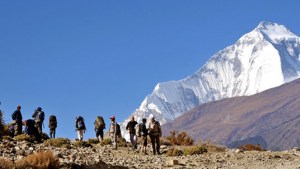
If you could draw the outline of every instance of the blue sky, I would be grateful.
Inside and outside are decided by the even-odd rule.
[[[127,0],[103,1],[97,0],[83,1],[79,0],[49,1],[22,1],[0,0],[0,59],[1,67],[0,100],[2,104],[0,108],[5,114],[6,123],[11,121],[10,115],[19,103],[22,107],[22,112],[24,119],[30,118],[35,108],[39,106],[43,108],[48,118],[51,113],[57,115],[59,125],[57,133],[58,137],[76,138],[74,119],[78,115],[82,115],[86,120],[88,130],[85,138],[94,137],[93,122],[97,115],[103,115],[108,124],[110,115],[115,115],[119,123],[126,118],[136,109],[147,95],[151,93],[158,82],[181,79],[195,72],[215,53],[238,40],[242,35],[252,30],[262,21],[268,21],[283,24],[300,36],[300,1],[293,0],[256,0],[248,1],[232,0],[228,1],[212,0],[207,1],[189,0],[144,0]],[[47,122],[44,129],[48,132]]]

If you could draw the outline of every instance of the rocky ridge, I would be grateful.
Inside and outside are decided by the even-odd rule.
[[[298,147],[291,150],[278,152],[272,151],[243,151],[239,149],[227,149],[221,152],[212,152],[208,151],[207,153],[196,155],[184,156],[170,157],[165,154],[157,155],[144,155],[127,147],[122,147],[117,150],[112,150],[111,146],[100,146],[99,144],[95,144],[91,147],[55,148],[57,147],[46,146],[43,144],[35,144],[24,141],[12,141],[4,140],[0,142],[1,151],[0,152],[1,158],[9,159],[13,161],[19,160],[30,154],[40,151],[51,151],[59,158],[60,164],[60,168],[117,168],[115,169],[124,168],[201,168],[205,169],[228,168],[276,168],[293,169],[300,168],[300,151]],[[172,147],[162,146],[162,152],[167,152],[165,151]]]

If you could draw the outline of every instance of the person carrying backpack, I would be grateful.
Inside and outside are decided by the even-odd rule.
[[[21,106],[19,106],[21,105],[17,106],[17,110],[12,114],[12,118],[13,122],[12,124],[14,125],[14,136],[16,136],[20,134],[22,134],[22,119]]]
[[[48,126],[50,130],[49,132],[50,138],[55,138],[56,131],[57,125],[57,120],[55,115],[51,115],[49,118],[49,121]]]
[[[35,140],[39,142],[41,142],[41,135],[38,130],[38,127],[37,129],[35,122],[36,124],[35,120],[31,119],[27,119],[29,120],[25,120],[23,123],[25,127],[25,133],[31,136],[34,136]]]
[[[96,134],[96,138],[97,138],[99,142],[103,140],[103,130],[106,128],[104,120],[102,116],[97,116],[95,121],[94,124],[95,127],[94,127]]]
[[[151,116],[149,125],[148,130],[152,145],[153,151],[154,156],[155,155],[157,151],[157,154],[160,154],[160,137],[162,136],[162,132],[160,124],[158,121],[157,122],[153,116],[152,118]]]
[[[113,116],[110,118],[111,120],[109,131],[109,135],[112,141],[113,150],[114,148],[116,151],[117,147],[117,138],[120,134],[120,127],[118,123],[116,123],[115,118],[115,116]]]
[[[128,130],[130,137],[131,145],[132,143],[132,148],[135,149],[137,148],[136,134],[136,130],[135,128],[138,123],[135,121],[134,116],[131,116],[131,120],[127,123],[126,130]]]
[[[76,124],[75,126],[77,131],[78,137],[79,140],[82,141],[83,141],[83,133],[85,133],[86,129],[85,123],[84,122],[84,118],[80,116],[76,117]]]
[[[147,154],[146,150],[147,146],[147,142],[148,130],[146,126],[147,120],[148,119],[144,118],[142,119],[142,123],[139,124],[138,133],[138,137],[141,139],[139,139],[142,146],[141,147],[142,152],[146,155]]]
[[[38,107],[35,111],[32,116],[33,119],[34,117],[36,127],[38,130],[39,134],[42,134],[42,128],[45,115],[45,113],[43,112],[41,107]]]

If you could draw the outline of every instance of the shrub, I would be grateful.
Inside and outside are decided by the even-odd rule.
[[[25,169],[29,168],[34,169],[45,169],[49,168],[54,169],[58,169],[59,167],[59,162],[58,158],[54,156],[52,152],[48,151],[42,151],[37,153],[29,155],[26,157],[18,161],[17,160],[16,167],[18,169]]]
[[[167,149],[166,155],[169,156],[179,156],[183,155],[183,151],[178,149],[172,148],[168,150]]]
[[[90,144],[98,144],[99,142],[99,140],[97,139],[89,139],[86,141]]]
[[[43,142],[45,143],[42,143],[46,146],[60,147],[65,148],[70,148],[70,140],[66,138],[57,138],[55,139],[49,139]]]
[[[10,160],[5,159],[1,158],[0,159],[0,168],[3,169],[13,169],[14,167],[13,162]]]
[[[203,143],[200,142],[199,141],[198,146],[202,146],[206,148],[208,152],[224,152],[226,151],[226,147],[219,145],[208,142],[207,143]]]
[[[174,131],[170,131],[170,136],[167,136],[166,139],[167,140],[171,143],[169,144],[175,145],[179,145],[188,146],[193,145],[194,141],[186,132],[181,132],[179,133],[178,131],[172,130]]]
[[[4,140],[13,141],[13,138],[7,135],[6,135],[1,138]]]
[[[192,146],[190,147],[186,147],[183,152],[184,155],[189,155],[202,154],[207,152],[207,148],[203,146]]]
[[[34,142],[35,138],[36,137],[25,134],[21,134],[14,137],[14,139],[18,141],[23,141]]]
[[[100,143],[101,146],[108,145],[112,144],[112,142],[110,138],[107,138],[103,139]]]
[[[75,141],[73,144],[74,146],[79,147],[91,147],[92,146],[89,142],[85,141]]]
[[[264,151],[266,150],[262,148],[259,144],[255,145],[251,144],[245,144],[247,145],[243,145],[238,148],[244,151]]]

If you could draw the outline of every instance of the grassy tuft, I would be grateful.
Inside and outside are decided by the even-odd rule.
[[[183,155],[183,151],[178,149],[172,148],[170,149],[166,152],[167,157],[168,156],[179,156]]]
[[[89,142],[85,141],[75,141],[77,142],[73,142],[73,145],[76,147],[91,147],[92,146]]]
[[[34,142],[35,138],[36,137],[25,134],[21,134],[14,137],[14,139],[18,141],[23,141]]]
[[[66,138],[57,138],[55,139],[49,139],[43,142],[45,143],[42,143],[46,146],[60,147],[63,148],[70,148],[70,140]]]
[[[183,154],[185,155],[189,155],[202,154],[207,152],[207,148],[203,146],[189,146],[191,147],[187,147],[183,150]]]
[[[1,158],[0,159],[0,168],[3,169],[13,169],[14,167],[14,165],[12,161],[7,159]]]
[[[48,151],[42,151],[37,153],[29,155],[26,157],[16,162],[16,169],[29,169],[27,168],[36,169],[57,169],[59,168],[59,162],[58,158],[54,156],[52,152]]]
[[[101,146],[108,145],[112,144],[112,142],[110,138],[107,138],[103,139],[100,143]]]
[[[91,138],[86,141],[90,144],[98,144],[99,142],[99,140],[94,138],[95,139],[91,139]]]

